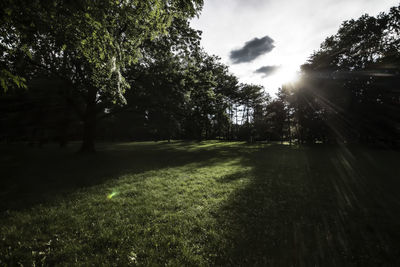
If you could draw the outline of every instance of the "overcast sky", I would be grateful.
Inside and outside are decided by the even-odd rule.
[[[202,45],[208,53],[220,56],[223,62],[229,66],[231,72],[238,76],[241,82],[260,84],[273,96],[281,84],[293,79],[300,65],[305,62],[312,52],[317,49],[321,43],[326,37],[336,33],[341,23],[345,20],[357,18],[363,14],[376,15],[382,12],[387,12],[391,7],[399,4],[399,0],[205,0],[204,8],[199,19],[194,19],[191,24],[194,29],[202,30]]]

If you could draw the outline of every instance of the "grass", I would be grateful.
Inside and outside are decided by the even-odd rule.
[[[400,169],[398,152],[360,148],[315,146],[310,147],[264,144],[249,145],[237,142],[209,142],[200,143],[184,142],[163,143],[159,142],[108,144],[99,145],[99,152],[91,156],[73,154],[77,148],[74,144],[65,150],[49,146],[42,149],[20,146],[2,147],[0,191],[0,266],[76,265],[109,266],[213,266],[217,265],[256,266],[395,266],[400,264]]]

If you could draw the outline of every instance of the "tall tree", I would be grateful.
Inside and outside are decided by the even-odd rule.
[[[399,111],[400,101],[397,85],[400,80],[400,45],[398,36],[400,32],[400,6],[392,8],[389,13],[382,13],[376,17],[365,15],[356,20],[345,21],[336,34],[326,39],[319,50],[312,55],[307,63],[302,66],[303,80],[297,86],[293,93],[292,104],[296,109],[296,116],[299,127],[299,138],[310,142],[321,141],[359,142],[374,143],[383,142],[388,145],[392,145],[398,142],[400,119]]]
[[[161,0],[145,1],[140,0],[124,1],[105,0],[97,1],[72,1],[50,0],[14,1],[8,0],[6,12],[8,18],[1,27],[1,42],[7,47],[15,47],[29,52],[29,56],[25,56],[24,60],[35,66],[37,71],[46,72],[64,79],[70,90],[77,91],[83,99],[74,105],[80,115],[84,125],[82,151],[86,152],[94,150],[94,142],[96,122],[96,115],[108,101],[124,103],[123,93],[130,87],[123,75],[126,67],[131,64],[137,62],[140,57],[140,46],[145,40],[155,38],[160,35],[165,34],[173,18],[187,18],[195,16],[199,11],[202,5],[202,0],[195,0],[189,1],[175,0],[165,1]]]

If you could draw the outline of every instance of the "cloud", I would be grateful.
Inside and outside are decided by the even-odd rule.
[[[237,7],[236,5],[236,9],[241,9],[243,12],[243,8],[256,9],[264,8],[268,3],[270,1],[262,0],[245,0],[247,1],[239,0],[235,0]],[[231,1],[233,0],[229,0]]]
[[[249,41],[247,41],[243,47],[239,49],[231,51],[230,56],[231,61],[232,59],[233,64],[236,64],[246,62],[250,62],[262,55],[271,52],[275,46],[273,45],[274,41],[272,38],[267,35],[259,39],[260,38],[255,38]]]
[[[265,66],[261,67],[255,71],[253,72],[255,73],[264,74],[263,77],[266,77],[271,75],[275,72],[281,67],[279,66],[274,65],[272,66]]]

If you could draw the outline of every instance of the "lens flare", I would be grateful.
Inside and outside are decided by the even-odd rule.
[[[113,192],[107,195],[107,199],[111,199],[119,194],[117,193],[119,192],[114,191]]]

